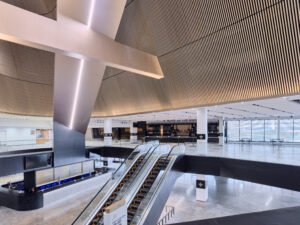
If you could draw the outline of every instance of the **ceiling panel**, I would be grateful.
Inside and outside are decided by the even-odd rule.
[[[245,104],[237,107],[233,104],[227,105],[227,110],[221,105],[241,101],[250,101],[281,96],[296,95],[300,93],[300,62],[299,1],[289,0],[282,1],[276,0],[217,1],[205,0],[201,1],[197,0],[128,0],[117,36],[117,41],[150,53],[158,55],[165,77],[160,80],[153,79],[111,68],[107,68],[93,113],[93,117],[114,116],[206,106],[220,105],[209,109],[209,116],[224,116],[230,118],[238,118],[242,115],[258,117],[262,114],[279,116],[298,115],[299,109],[296,103],[284,103],[279,111],[271,110],[279,108],[278,102],[268,103],[257,101],[255,106]],[[53,114],[53,81],[54,55],[49,53],[12,44],[0,42],[0,111],[17,114],[49,116]],[[37,13],[55,8],[56,1],[45,0],[33,5],[31,0],[4,0],[7,2]],[[186,116],[180,113],[175,116]]]
[[[135,0],[126,7],[117,37],[119,41],[137,48],[158,54],[165,77],[160,80],[152,80],[137,76],[131,73],[119,72],[107,78],[102,84],[100,91],[101,101],[97,101],[93,116],[110,116],[134,113],[204,106],[290,95],[299,94],[300,90],[299,41],[299,2],[290,0],[284,1],[250,1],[246,2],[236,1],[183,1],[177,0],[167,1]],[[109,111],[103,114],[103,110],[97,111],[104,102]],[[198,13],[204,10],[206,13]]]
[[[24,9],[52,19],[56,19],[56,14],[57,0],[0,0],[2,1],[10,4]]]

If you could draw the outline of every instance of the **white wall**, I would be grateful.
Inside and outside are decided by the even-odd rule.
[[[12,146],[15,145],[36,145],[36,129],[52,129],[53,125],[52,119],[50,118],[27,117],[20,117],[16,116],[16,118],[12,117],[13,118],[4,118],[10,115],[1,115],[0,120],[0,145]],[[50,138],[53,136],[50,132]]]
[[[118,120],[112,119],[112,127],[115,128],[129,128],[132,122],[133,121],[127,120]],[[89,124],[89,126],[87,127],[94,128],[104,128],[104,119],[92,118],[91,117]]]
[[[15,128],[7,127],[5,128],[0,128],[1,137],[0,142],[1,140],[1,145],[16,145],[35,144],[36,142],[36,132],[34,128],[23,128],[17,127],[19,128],[13,127]]]

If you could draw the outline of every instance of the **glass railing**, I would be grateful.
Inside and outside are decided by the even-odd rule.
[[[135,189],[134,186],[139,184],[139,183],[137,179],[138,177],[142,179],[145,175],[143,175],[143,172],[153,165],[153,161],[156,159],[153,157],[151,157],[153,153],[154,152],[155,152],[158,147],[153,147],[152,151],[146,156],[142,162],[137,168],[136,170],[131,176],[126,183],[122,188],[117,196],[115,201],[118,201],[124,198],[127,198],[132,195],[131,194],[132,190]]]
[[[176,158],[172,156],[177,156],[185,153],[185,146],[183,145],[176,145],[171,149],[166,157],[167,158],[172,157],[169,163],[169,164],[165,170],[161,170],[157,177],[156,178],[150,189],[147,193],[146,195],[141,202],[137,211],[135,214],[134,218],[132,219],[131,224],[140,224],[140,223],[145,212],[149,211],[151,208],[151,201],[153,204],[153,201],[156,197],[159,192],[159,188],[163,182],[171,168],[173,163],[175,162]]]
[[[47,148],[52,148],[52,146],[53,140],[51,139],[29,139],[25,140],[10,140],[0,141],[0,153],[13,151],[24,150],[40,149]]]
[[[144,176],[140,174],[149,163],[151,164],[150,160],[153,153],[158,147],[157,142],[153,142],[147,145],[157,144],[151,147],[144,156],[142,161],[139,164],[133,173],[128,179],[126,182],[118,192],[113,202],[112,203],[116,202],[124,198],[124,199],[130,194],[131,186],[136,183],[136,178],[139,177]],[[96,224],[101,225],[103,224],[103,220],[101,220]]]
[[[135,195],[139,190],[144,181],[155,164],[156,162],[161,156],[166,155],[170,152],[170,145],[168,144],[165,144],[157,146],[149,157],[147,164],[143,166],[143,170],[138,174],[134,177],[132,177],[133,181],[132,182],[128,184],[127,190],[128,190],[123,196],[128,204],[132,201]]]
[[[105,202],[106,200],[114,190],[119,183],[134,163],[136,160],[138,156],[136,155],[148,154],[153,148],[153,143],[148,143],[146,144],[137,146],[134,150],[129,156],[119,167],[112,175],[112,178],[107,181],[106,183],[99,191],[87,206],[77,218],[74,222],[73,224],[88,224],[93,218],[101,207]]]

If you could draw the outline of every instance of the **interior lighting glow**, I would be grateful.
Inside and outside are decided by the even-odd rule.
[[[79,68],[78,77],[76,85],[74,101],[72,109],[71,120],[70,125],[70,129],[73,129],[75,114],[78,101],[79,92],[80,88],[81,79],[82,77],[84,64],[84,60],[82,59],[81,58]]]
[[[73,129],[75,117],[79,94],[80,87],[83,71],[84,63],[84,59],[81,59],[80,62],[78,75],[75,92],[74,100],[73,104],[71,117],[69,129]],[[90,6],[88,19],[87,26],[89,29],[91,26],[94,13],[95,4],[95,0],[91,0]]]
[[[87,25],[90,29],[91,26],[94,13],[95,1],[96,0],[91,0],[89,14]]]

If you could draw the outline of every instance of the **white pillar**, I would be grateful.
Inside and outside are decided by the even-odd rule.
[[[130,124],[130,143],[137,143],[137,127],[133,127],[133,121],[131,121]]]
[[[112,144],[112,119],[110,118],[105,118],[104,121],[104,145],[107,146],[111,146]]]
[[[196,180],[196,200],[199,201],[207,201],[208,199],[208,183],[207,176],[205,175],[198,174]]]
[[[201,109],[197,109],[197,143],[207,143],[207,121],[207,109],[205,108],[199,108]]]
[[[218,135],[219,141],[219,145],[223,145],[224,143],[224,122],[223,118],[220,118],[219,121],[219,128],[218,133],[219,137]]]

